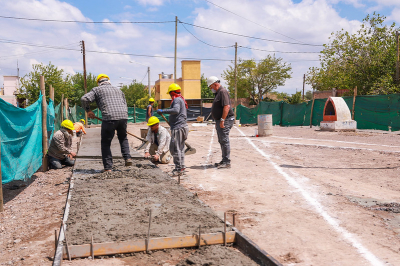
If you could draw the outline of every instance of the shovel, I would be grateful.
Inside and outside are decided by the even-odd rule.
[[[185,141],[185,143],[186,147],[187,147],[185,151],[185,155],[189,155],[194,154],[196,153],[196,149],[194,148]],[[160,113],[160,114],[170,127],[170,125],[168,121],[162,113]]]
[[[137,150],[143,149],[144,147],[148,142],[147,140],[139,137],[127,131],[126,133],[142,141],[143,143],[139,146]],[[100,121],[102,121],[102,119],[97,117],[94,117],[94,119],[96,119]]]

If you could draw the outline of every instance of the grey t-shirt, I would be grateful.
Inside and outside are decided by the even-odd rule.
[[[153,109],[151,104],[150,103],[147,107],[146,112],[146,120],[147,122],[152,115],[153,117]],[[150,107],[151,109],[150,116],[148,115],[149,109]]]
[[[184,100],[182,98],[178,97],[172,101],[171,106],[169,109],[163,109],[163,113],[168,114],[170,114],[169,118],[169,122],[171,129],[172,130],[180,128],[187,126],[187,121],[186,123],[187,117],[187,111]]]

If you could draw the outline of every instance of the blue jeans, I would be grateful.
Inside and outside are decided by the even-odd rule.
[[[232,127],[233,127],[234,121],[233,117],[230,117],[225,120],[224,124],[224,128],[220,128],[220,120],[216,120],[215,128],[216,128],[218,138],[218,142],[220,143],[222,154],[222,162],[226,163],[230,163],[230,147],[229,134]]]
[[[62,165],[71,166],[73,166],[75,162],[75,160],[68,157],[68,156],[61,160],[53,157],[49,155],[48,154],[49,168],[52,169],[62,169]]]

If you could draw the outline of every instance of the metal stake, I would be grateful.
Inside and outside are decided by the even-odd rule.
[[[57,241],[58,243],[57,234],[57,229],[55,229],[55,250],[57,250]]]
[[[65,224],[63,220],[62,225],[65,237],[66,244],[66,248],[69,261],[71,261],[71,257],[70,255],[68,242],[67,238],[67,234],[65,228]]]
[[[149,215],[149,224],[147,237],[146,242],[146,253],[148,253],[149,249],[150,233],[151,222],[152,210],[150,210]]]
[[[201,244],[201,225],[199,225],[199,229],[198,240],[199,238],[198,244],[198,248],[200,248]]]
[[[226,241],[227,243],[226,238],[227,238],[226,235],[226,212],[224,212],[224,246],[226,246]]]
[[[94,259],[94,246],[93,235],[91,235],[91,255],[93,261]]]
[[[233,220],[233,226],[236,227],[236,218],[235,220],[236,216],[236,213],[234,213],[232,214]]]

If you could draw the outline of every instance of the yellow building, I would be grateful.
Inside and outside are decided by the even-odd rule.
[[[176,83],[181,87],[181,91],[182,95],[186,100],[189,106],[201,106],[201,76],[200,61],[196,60],[185,60],[181,61],[182,77],[176,80]],[[170,84],[174,83],[174,79],[172,74],[163,74],[159,74],[159,79],[155,83],[156,90],[155,95],[155,99],[160,107],[161,108],[165,108],[169,107],[171,103],[171,98],[167,92]]]

